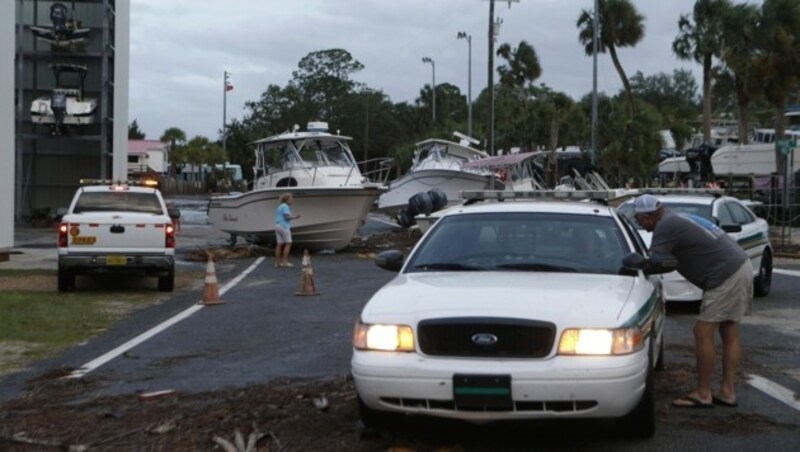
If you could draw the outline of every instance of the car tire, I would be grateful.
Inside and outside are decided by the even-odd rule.
[[[664,370],[665,361],[664,356],[664,341],[663,334],[662,336],[659,348],[659,354],[654,367],[654,370],[659,371],[659,372]]]
[[[655,434],[656,424],[655,399],[655,384],[654,369],[652,365],[652,359],[653,355],[651,347],[649,355],[645,389],[641,399],[635,408],[626,415],[616,420],[617,430],[625,436],[639,438],[650,438]]]
[[[65,292],[74,290],[75,286],[75,276],[74,272],[65,269],[59,266],[57,280],[58,278],[58,292]]]
[[[383,412],[371,409],[365,405],[360,397],[358,397],[358,410],[361,421],[366,428],[379,428],[391,425],[391,421],[394,416],[392,413]]]
[[[761,261],[758,274],[754,280],[754,295],[757,297],[764,297],[768,295],[771,289],[772,271],[773,270],[771,253],[768,248],[764,250]]]
[[[174,272],[174,268],[169,271],[166,275],[158,277],[158,291],[165,292],[172,292],[174,289],[174,279],[175,277]]]

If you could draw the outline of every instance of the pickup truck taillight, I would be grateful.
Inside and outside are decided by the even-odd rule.
[[[58,228],[57,247],[68,247],[68,231],[69,227],[68,223],[61,223]]]
[[[175,248],[175,228],[173,224],[167,224],[165,227],[165,248]]]

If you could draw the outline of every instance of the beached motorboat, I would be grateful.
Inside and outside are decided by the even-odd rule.
[[[271,244],[275,241],[275,227],[274,214],[283,193],[291,193],[295,199],[292,211],[303,215],[292,223],[293,245],[303,249],[316,250],[329,249],[338,250],[347,246],[366,217],[375,200],[386,191],[385,175],[377,175],[377,179],[369,180],[361,171],[348,145],[349,137],[330,134],[325,122],[310,122],[306,132],[298,129],[254,142],[256,159],[254,188],[250,192],[212,197],[209,202],[208,216],[212,226],[230,234],[232,238],[243,237],[249,242]]]
[[[50,125],[54,134],[59,134],[62,126],[78,126],[92,124],[96,122],[94,113],[97,107],[97,99],[84,96],[84,84],[88,69],[86,66],[73,64],[51,64],[50,67],[54,74],[56,85],[49,96],[38,97],[32,101],[30,111],[32,123]],[[69,82],[64,79],[69,75],[73,77]]]
[[[489,157],[486,152],[471,147],[478,141],[457,132],[456,137],[460,138],[460,143],[441,139],[430,139],[417,143],[411,168],[401,177],[389,183],[389,191],[379,197],[378,209],[393,217],[407,207],[411,197],[418,193],[427,192],[433,189],[440,189],[445,193],[448,205],[460,204],[460,191],[465,190],[475,190],[488,189],[495,180],[494,172],[481,168],[464,168],[468,162]]]

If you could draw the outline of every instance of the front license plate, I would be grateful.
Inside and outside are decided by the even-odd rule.
[[[127,261],[127,257],[125,256],[107,256],[106,263],[108,265],[126,265]]]
[[[511,393],[511,375],[475,375],[455,374],[453,377],[453,385],[454,401],[457,407],[465,408],[474,407],[484,407],[500,409],[513,409],[513,404]]]

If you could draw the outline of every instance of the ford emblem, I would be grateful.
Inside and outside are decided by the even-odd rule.
[[[497,336],[489,333],[478,333],[471,337],[472,342],[478,345],[482,346],[486,346],[495,344],[498,340]]]

